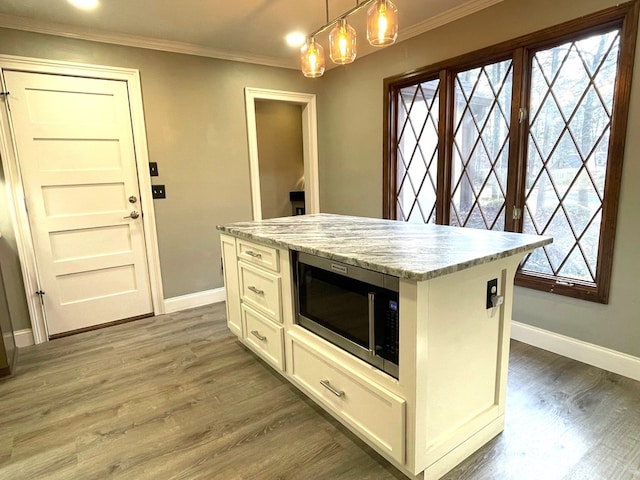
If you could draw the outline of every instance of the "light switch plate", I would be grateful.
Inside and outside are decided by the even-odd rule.
[[[165,185],[152,185],[152,195],[154,199],[161,199],[166,198],[166,196]]]

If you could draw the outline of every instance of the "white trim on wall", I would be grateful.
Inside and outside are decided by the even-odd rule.
[[[142,219],[145,232],[145,242],[152,300],[155,316],[164,313],[163,293],[153,199],[151,191],[151,182],[148,165],[149,161],[139,71],[134,69],[104,66],[4,55],[0,55],[0,69],[106,79],[123,81],[127,83],[131,114],[133,137],[140,190],[140,199],[144,214]],[[33,293],[39,290],[38,273],[25,203],[25,198],[19,166],[13,138],[11,123],[5,108],[0,108],[0,155],[5,174],[10,213],[17,244],[34,341],[39,344],[48,341],[48,334],[45,316],[39,297]]]
[[[640,381],[640,358],[629,355],[542,329],[518,322],[512,321],[511,338],[518,341],[600,368],[632,379]]]
[[[0,14],[0,27],[82,40],[184,54],[291,69],[299,69],[298,60],[293,57],[282,58],[221,49],[185,42],[98,30],[81,26],[65,24],[6,14]],[[403,41],[464,17],[503,1],[504,0],[469,0],[464,3],[421,22],[399,29],[399,41]]]
[[[34,339],[32,329],[24,329],[18,330],[13,332],[15,341],[16,348],[22,348],[34,345]]]
[[[399,42],[406,40],[462,18],[502,2],[504,0],[471,0],[434,16],[405,28],[401,28],[399,32]]]
[[[221,302],[225,301],[226,295],[224,287],[219,288],[165,299],[165,313],[172,313],[188,309]]]
[[[259,55],[220,49],[184,42],[119,33],[102,31],[78,26],[50,22],[4,14],[0,14],[0,27],[31,32],[58,36],[68,38],[154,50],[226,60],[292,69],[299,68],[297,60],[285,59],[263,55]]]
[[[245,98],[251,186],[253,220],[262,220],[259,165],[255,108],[255,100],[283,101],[303,106],[302,113],[303,148],[305,193],[305,207],[306,213],[319,213],[318,147],[316,98],[315,94],[271,90],[246,87],[245,92]]]

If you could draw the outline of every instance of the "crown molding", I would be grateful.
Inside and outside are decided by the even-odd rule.
[[[118,33],[113,33],[64,24],[37,20],[12,15],[0,14],[0,27],[83,40],[190,55],[291,69],[299,69],[297,61],[268,56],[250,54],[217,49],[189,43]],[[399,41],[403,41],[439,27],[496,4],[504,0],[471,0],[461,5],[453,8],[419,23],[400,29],[399,36]],[[327,65],[329,69],[333,65]]]
[[[85,28],[63,24],[36,20],[12,15],[0,14],[0,27],[83,40],[176,53],[269,66],[293,69],[297,69],[298,65],[293,62],[279,58],[217,49],[189,43],[126,34],[103,32]]]
[[[399,41],[404,41],[416,36],[467,16],[494,5],[504,0],[470,0],[470,1],[441,13],[423,21],[400,30],[399,35]]]

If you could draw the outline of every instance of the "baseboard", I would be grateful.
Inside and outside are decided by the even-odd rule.
[[[164,299],[165,309],[165,313],[172,313],[188,309],[225,301],[225,287],[204,291],[186,295],[175,297]]]
[[[30,346],[35,344],[32,329],[24,329],[20,330],[14,331],[14,336],[16,347],[21,348]]]
[[[525,324],[512,321],[511,338],[536,347],[621,375],[636,380],[640,381],[640,358],[636,357],[562,335]]]

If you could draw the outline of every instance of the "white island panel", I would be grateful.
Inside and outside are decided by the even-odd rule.
[[[276,348],[275,353],[284,355],[285,371],[281,373],[353,431],[410,478],[438,479],[503,430],[514,276],[520,260],[533,249],[551,242],[551,238],[526,235],[325,214],[316,214],[221,226],[226,266],[235,261],[240,266],[251,259],[257,267],[279,272],[282,290],[280,299],[282,323],[272,314],[273,329],[284,329],[284,352]],[[291,251],[299,251],[400,277],[399,375],[397,380],[296,324]],[[257,253],[262,246],[278,249],[274,265],[262,265],[252,256],[241,256],[245,249]],[[496,307],[486,308],[487,283],[497,278],[498,292],[505,301]],[[241,303],[232,266],[224,277],[233,288],[226,301]],[[244,246],[237,256],[230,247],[233,237]],[[239,335],[239,339],[262,355],[260,351]],[[231,314],[240,308],[228,308]]]

